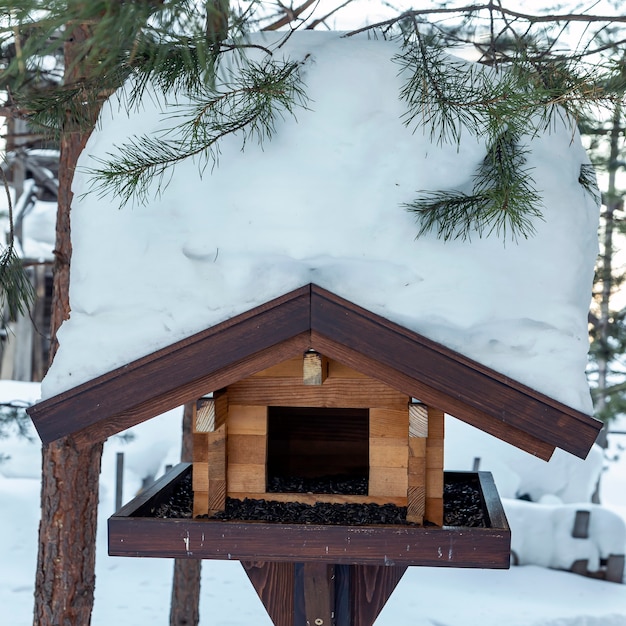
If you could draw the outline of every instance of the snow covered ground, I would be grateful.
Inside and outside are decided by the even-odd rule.
[[[377,626],[582,626],[626,626],[626,586],[603,582],[531,565],[505,571],[415,568],[409,570],[377,621]],[[167,625],[172,566],[169,560],[107,557],[106,520],[114,510],[115,461],[118,450],[125,453],[124,499],[129,500],[139,488],[144,477],[162,472],[166,463],[177,463],[180,441],[180,414],[174,411],[136,427],[134,440],[128,444],[115,437],[107,443],[103,457],[99,519],[96,598],[92,626]],[[39,511],[39,445],[12,438],[0,440],[0,452],[13,457],[0,465],[0,587],[1,624],[8,626],[30,626]],[[206,560],[203,564],[201,612],[201,626],[272,626],[270,621],[238,563]],[[609,464],[603,480],[603,503],[626,517],[626,435],[612,438],[611,456],[622,456]],[[31,401],[39,395],[38,385],[1,381],[0,401],[17,399]],[[450,426],[451,451],[461,435]],[[461,469],[467,469],[465,459],[457,457]],[[488,464],[488,453],[483,451],[481,463]],[[523,480],[527,481],[537,472],[531,471]],[[618,427],[625,431],[626,421]]]

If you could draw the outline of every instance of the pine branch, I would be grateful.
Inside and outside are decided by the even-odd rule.
[[[9,240],[7,245],[0,254],[0,317],[4,316],[2,312],[6,307],[10,318],[15,318],[19,314],[27,314],[30,309],[35,298],[35,291],[22,263],[15,251],[14,244],[13,215],[13,206],[7,179],[4,170],[0,167],[0,174],[2,178],[8,203],[9,216]]]
[[[601,201],[601,195],[598,187],[596,173],[594,166],[591,164],[587,163],[582,165],[581,163],[578,181],[585,191],[592,197],[595,202],[599,205]]]
[[[496,234],[504,240],[509,238],[515,242],[520,236],[527,238],[535,232],[534,219],[542,219],[540,196],[534,188],[530,172],[524,167],[526,150],[520,145],[518,134],[508,130],[498,136],[489,147],[488,152],[475,175],[471,194],[456,190],[448,191],[423,192],[412,202],[404,206],[415,214],[419,225],[418,237],[430,231],[435,231],[436,235],[446,241],[453,239],[468,240],[474,232],[480,237]]]
[[[210,164],[215,166],[219,157],[221,140],[229,135],[238,134],[242,136],[242,147],[253,138],[262,143],[273,135],[277,119],[288,113],[293,115],[296,107],[306,107],[307,101],[300,78],[300,63],[280,63],[268,61],[262,64],[251,63],[238,71],[230,84],[221,85],[221,89],[207,88],[203,97],[194,96],[190,105],[178,107],[180,112],[170,117],[177,123],[157,137],[142,136],[118,148],[118,154],[109,153],[109,158],[99,160],[100,166],[89,170],[94,188],[99,194],[113,194],[123,206],[135,197],[141,204],[147,202],[152,181],[159,180],[159,193],[167,183],[165,176],[178,162],[197,156],[201,173]]]

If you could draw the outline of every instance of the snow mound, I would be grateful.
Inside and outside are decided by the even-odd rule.
[[[587,317],[597,246],[598,207],[578,182],[581,164],[589,162],[577,135],[557,123],[548,135],[527,138],[528,164],[544,203],[544,221],[536,220],[536,236],[505,244],[496,237],[446,243],[429,234],[417,239],[415,218],[401,205],[412,201],[420,190],[456,189],[469,182],[485,154],[485,143],[464,132],[461,146],[432,144],[427,132],[414,132],[402,123],[405,106],[398,96],[403,83],[393,58],[400,50],[395,42],[300,31],[274,52],[274,59],[307,60],[303,71],[310,108],[277,120],[274,138],[261,146],[232,136],[223,139],[219,166],[200,172],[199,163],[182,162],[160,192],[153,188],[148,205],[119,209],[115,198],[91,195],[85,169],[139,132],[156,138],[179,110],[176,103],[149,98],[127,117],[112,98],[84,151],[74,183],[75,202],[72,211],[71,319],[59,331],[60,349],[42,387],[43,397],[51,396],[308,283],[313,282],[380,315],[427,336],[584,412],[592,410],[585,373],[588,346]],[[277,34],[259,40],[273,48]]]

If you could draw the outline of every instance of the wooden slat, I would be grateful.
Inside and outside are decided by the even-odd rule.
[[[192,480],[192,485],[193,491],[204,492],[208,492],[208,485],[209,477],[208,462],[195,462]]]
[[[385,437],[396,439],[406,439],[408,435],[408,423],[407,396],[401,396],[398,398],[400,406],[393,408],[380,408],[373,406],[370,410],[370,438]]]
[[[226,390],[217,390],[213,394],[215,417],[215,430],[225,424],[228,416],[229,399]]]
[[[208,433],[194,433],[192,436],[193,449],[192,456],[194,462],[203,462],[208,463]]]
[[[443,498],[428,497],[428,495],[425,500],[425,519],[430,522],[439,526],[443,525],[444,518],[443,511]]]
[[[207,503],[209,515],[213,515],[223,510],[224,512],[227,492],[226,487],[226,480],[222,479],[218,479],[214,480],[210,479],[209,484],[208,499]]]
[[[400,565],[415,565],[441,567],[473,567],[507,569],[510,564],[510,530],[494,528],[455,528],[379,526],[355,527],[326,525],[247,523],[206,520],[140,518],[116,517],[109,518],[109,555],[114,556],[151,556],[163,558],[194,558],[254,561],[314,561],[339,564]]]
[[[226,442],[227,432],[226,423],[214,432],[208,434],[208,455],[209,477],[213,480],[225,480],[226,470]]]
[[[288,377],[296,379],[300,378],[302,375],[302,357],[298,356],[284,361],[262,370],[254,374],[254,376],[261,377]]]
[[[424,519],[425,511],[425,486],[412,486],[409,484],[408,490],[407,513],[407,521],[418,524],[422,524]]]
[[[396,439],[380,437],[376,437],[369,440],[369,459],[370,467],[408,468],[408,450],[407,439]]]
[[[328,359],[329,367],[328,376],[331,378],[358,379],[368,377],[367,374],[356,370],[336,360]]]
[[[204,492],[194,491],[193,498],[193,508],[192,513],[194,517],[203,515],[207,515],[209,511],[209,496],[208,492]]]
[[[327,379],[323,386],[305,386],[301,380],[295,382],[288,378],[253,377],[231,384],[228,389],[230,403],[241,405],[252,404],[264,404],[270,406],[319,407],[339,408],[348,407],[358,408],[385,407],[389,406],[399,408],[406,407],[407,397],[385,384],[373,379]]]
[[[382,496],[397,497],[406,496],[408,485],[408,477],[406,468],[389,468],[371,467],[370,472],[368,490],[369,495],[374,496]]]
[[[407,500],[406,496],[397,497],[387,496],[376,497],[367,495],[361,495],[306,493],[275,493],[229,492],[229,497],[242,500],[246,498],[261,499],[278,502],[299,502],[305,504],[313,505],[318,502],[337,504],[353,504],[370,503],[382,505],[385,504],[393,504],[397,506],[407,506]]]
[[[437,439],[444,440],[444,412],[433,407],[428,407],[428,439],[430,443]]]
[[[443,469],[444,465],[444,450],[443,443],[439,444],[435,444],[427,446],[425,458],[426,460],[426,469]]]
[[[409,457],[408,478],[408,483],[409,487],[426,487],[426,474],[425,457]]]
[[[427,442],[426,438],[418,437],[409,437],[409,453],[410,457],[420,457],[425,459],[426,455],[426,442]]]
[[[234,434],[230,433],[228,439],[228,459],[230,463],[238,464],[249,463],[260,465],[266,463],[267,443],[267,437],[263,435]]]
[[[232,492],[247,492],[253,494],[263,494],[266,490],[266,469],[265,465],[253,464],[238,464],[228,463],[227,486],[227,490],[229,497]]]
[[[313,626],[331,626],[334,618],[335,608],[334,565],[326,563],[310,562],[302,564],[303,569],[302,574],[303,580],[304,612],[305,624]]]
[[[444,479],[442,470],[427,470],[426,475],[426,491],[427,497],[438,498],[443,498],[443,491]]]
[[[232,403],[229,408],[228,428],[231,435],[248,435],[267,436],[267,407],[259,405],[241,405]]]
[[[225,509],[227,487],[227,447],[226,443],[227,439],[227,424],[223,424],[214,432],[208,434],[208,472],[209,476],[208,487],[208,513],[212,515]]]

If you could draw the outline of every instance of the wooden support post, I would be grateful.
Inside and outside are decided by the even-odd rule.
[[[406,566],[332,565],[317,562],[297,563],[253,562],[241,563],[275,626],[372,626],[406,570]]]
[[[335,566],[325,563],[309,562],[307,563],[297,563],[295,568],[296,582],[296,598],[295,602],[297,613],[294,617],[294,626],[333,626],[335,610]]]

